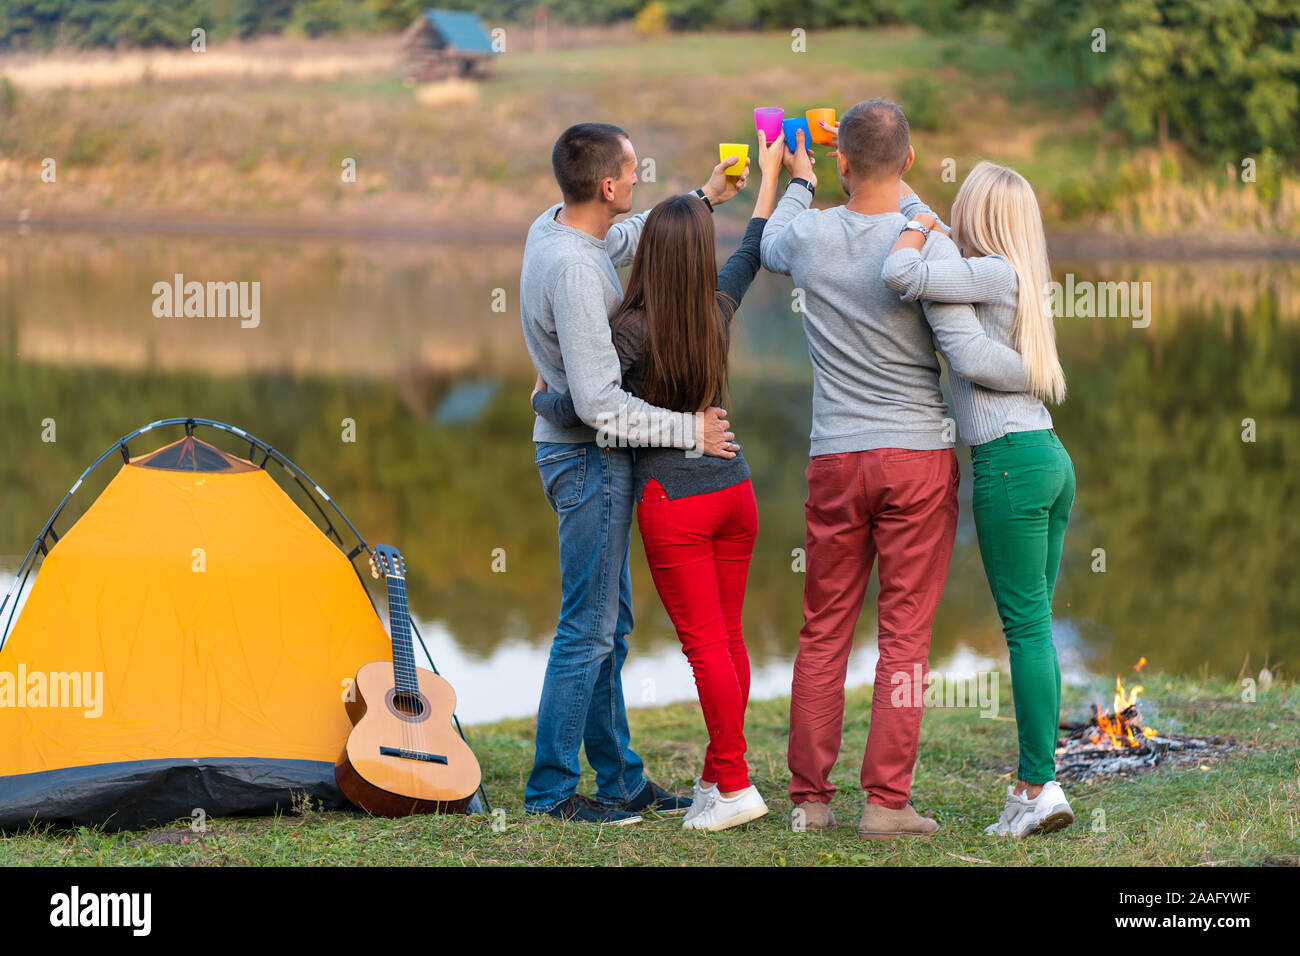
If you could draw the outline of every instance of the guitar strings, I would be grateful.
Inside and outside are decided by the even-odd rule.
[[[390,580],[390,625],[392,629],[395,700],[399,712],[404,714],[410,705],[406,692],[398,672],[403,669],[405,644],[399,637],[399,626],[406,625],[401,616],[405,611],[403,596],[403,578],[397,575],[404,569],[395,566],[393,575]],[[409,752],[414,747],[408,720],[402,719],[401,724],[402,747]],[[405,765],[408,772],[410,765]]]
[[[410,650],[409,620],[402,616],[410,614],[405,602],[404,581],[404,569],[399,553],[381,553],[376,556],[385,579],[388,600],[390,641],[393,679],[393,706],[399,718],[398,740],[399,748],[409,754],[417,749],[417,740],[408,720],[404,718],[418,701],[418,692],[413,702],[402,686],[401,674]],[[416,774],[404,757],[399,757],[395,766],[407,780],[405,788],[410,793]],[[412,669],[414,655],[410,653]],[[372,570],[376,558],[372,557]],[[400,637],[405,632],[406,640]]]
[[[402,697],[408,719],[403,721],[402,730],[404,745],[409,752],[424,752],[423,730],[420,719],[420,706],[419,683],[410,636],[409,605],[407,601],[405,587],[405,564],[399,566],[400,575],[394,579],[392,595],[397,599],[396,619],[401,625],[400,653],[405,681],[409,686],[398,692]],[[413,789],[420,778],[415,763],[406,766],[408,778],[412,781]],[[395,662],[399,642],[395,640]],[[395,687],[397,683],[396,664],[395,666]],[[390,607],[390,620],[394,609]]]
[[[426,723],[431,719],[430,706],[422,700],[419,676],[411,637],[410,614],[405,587],[405,561],[395,550],[393,555],[384,555],[384,566],[390,570],[387,576],[390,625],[390,641],[392,645],[394,697],[397,710],[408,719],[401,719],[400,737],[402,746],[408,755],[429,753]],[[403,765],[403,776],[407,778],[409,792],[421,792],[423,779],[418,763],[420,758],[408,757],[410,762]],[[403,677],[408,687],[402,689]]]
[[[399,600],[400,578],[395,556],[385,555],[387,593],[389,606],[391,655],[393,671],[393,704],[399,720],[399,747],[404,750],[409,750],[411,745],[407,723],[402,717],[404,700],[399,673],[401,669],[400,656],[399,624],[400,618]],[[399,762],[394,766],[407,770],[398,757]]]

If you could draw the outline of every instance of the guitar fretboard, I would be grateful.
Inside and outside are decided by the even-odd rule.
[[[391,636],[396,692],[403,694],[418,695],[419,688],[414,657],[404,577],[389,574],[386,579],[390,621]]]

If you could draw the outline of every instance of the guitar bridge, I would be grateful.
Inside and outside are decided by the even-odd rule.
[[[408,759],[446,765],[448,761],[447,756],[386,746],[380,746],[379,751],[382,756],[393,756]]]

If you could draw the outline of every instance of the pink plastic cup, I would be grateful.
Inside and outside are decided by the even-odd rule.
[[[784,118],[784,108],[768,107],[761,107],[754,110],[755,129],[764,133],[768,144],[774,142],[782,130],[782,122]]]

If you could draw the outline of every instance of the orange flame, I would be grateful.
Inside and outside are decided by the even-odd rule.
[[[1134,748],[1142,746],[1143,738],[1155,737],[1157,733],[1153,728],[1143,727],[1135,714],[1130,718],[1123,713],[1130,708],[1136,708],[1139,696],[1144,690],[1143,685],[1134,685],[1131,689],[1126,690],[1119,675],[1116,676],[1116,690],[1113,700],[1113,711],[1107,712],[1098,706],[1096,722],[1101,734],[1090,738],[1095,745],[1103,743],[1116,748]],[[1138,667],[1146,662],[1143,657]]]

